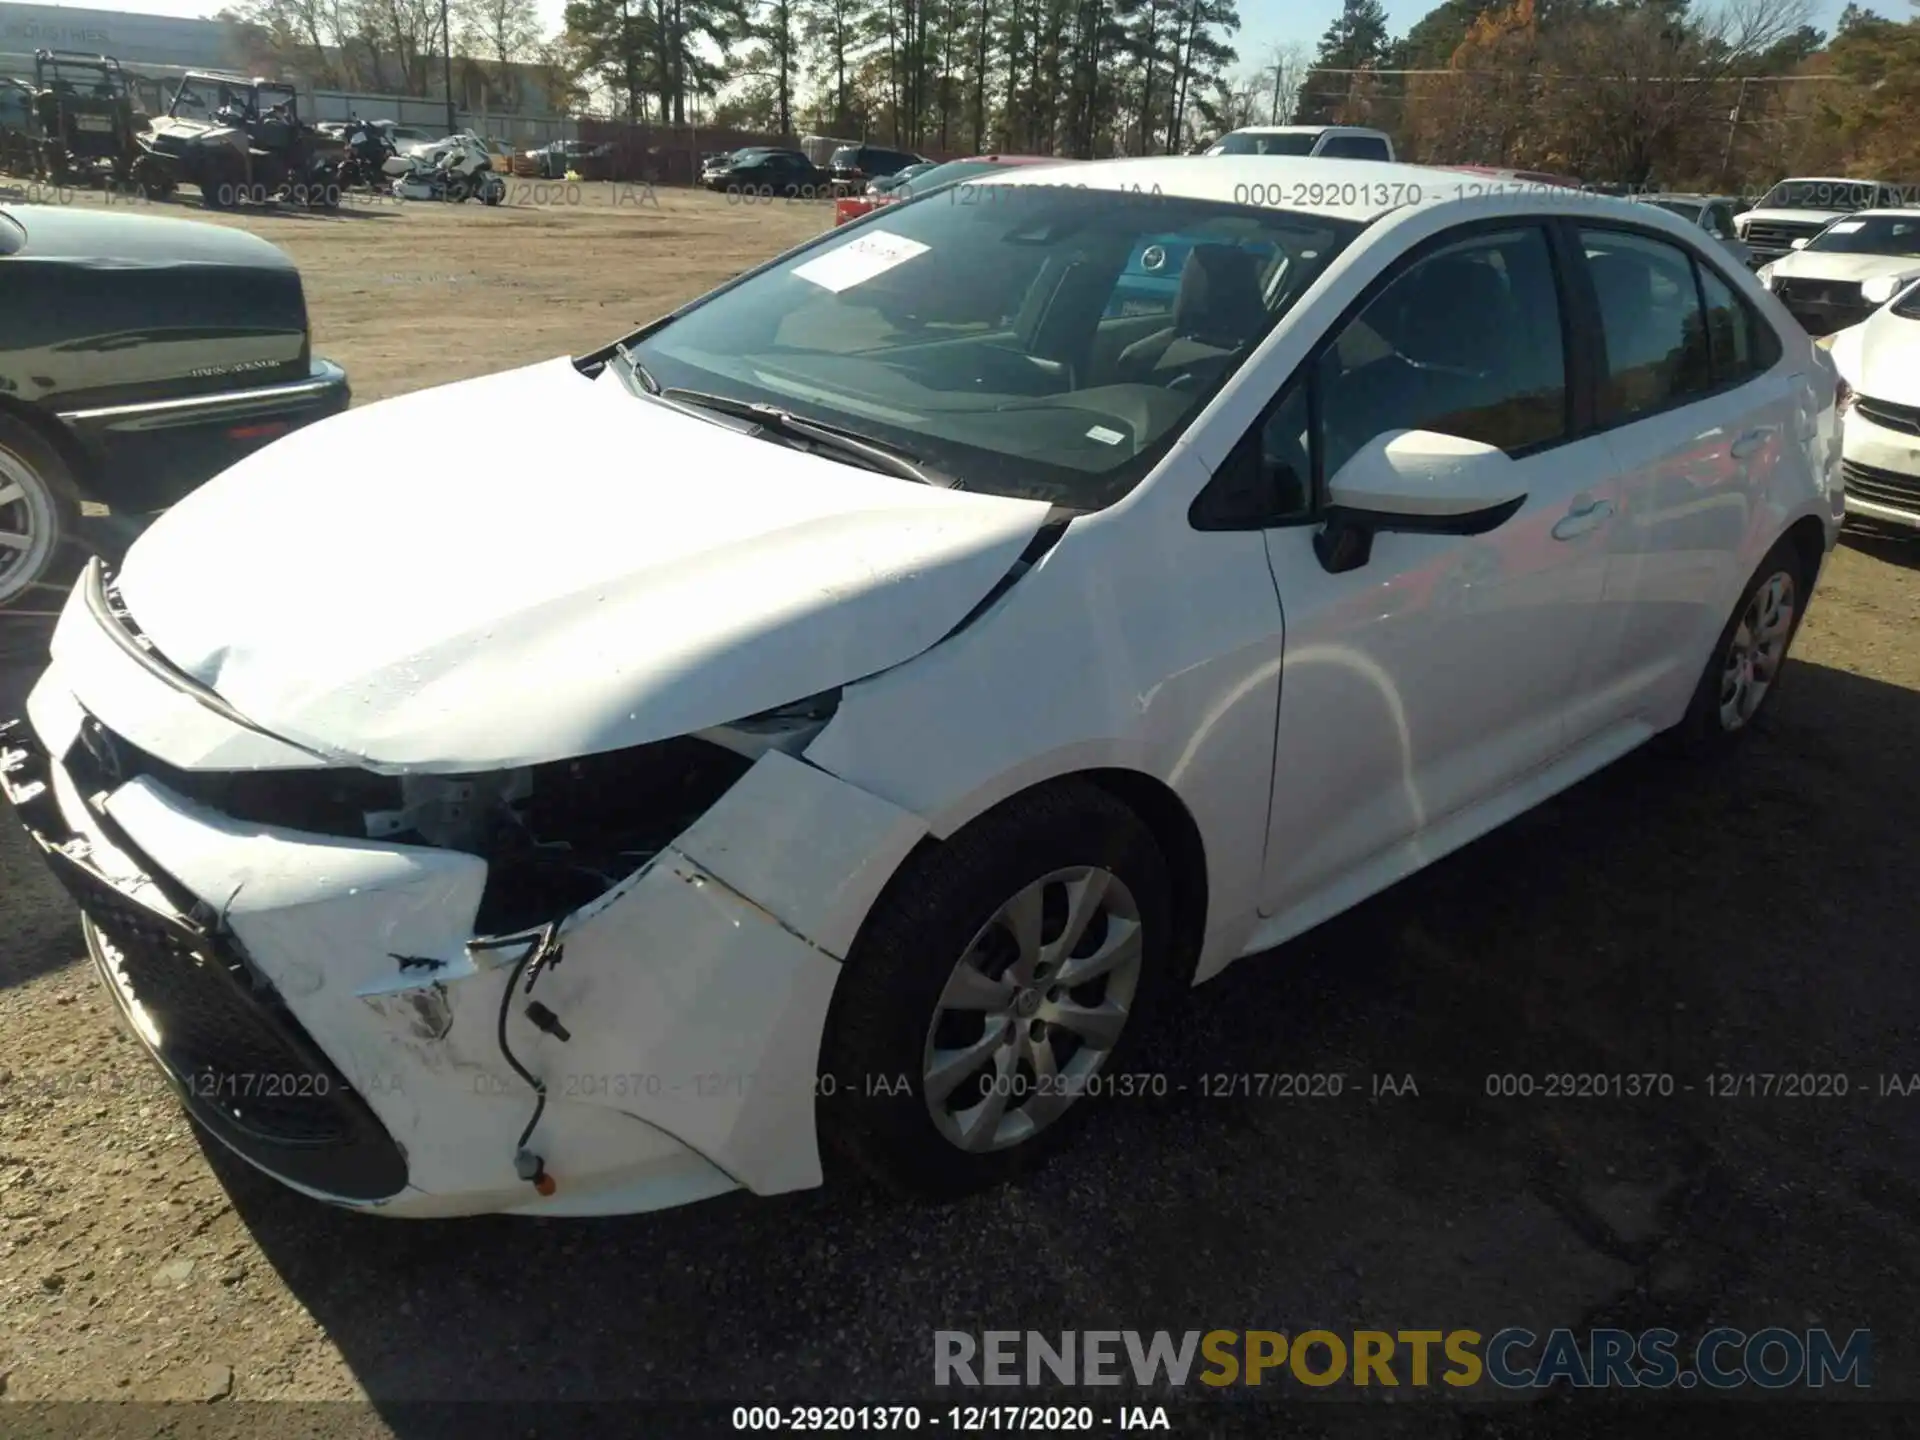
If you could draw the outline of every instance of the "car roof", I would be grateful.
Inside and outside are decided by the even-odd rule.
[[[992,163],[1002,165],[1019,165],[1057,163],[1083,163],[1072,157],[1026,155],[989,154],[961,157],[954,161],[941,163]]]
[[[1920,218],[1920,207],[1883,207],[1854,211],[1844,218],[1852,220],[1871,218],[1895,217],[1904,218]]]
[[[1391,213],[1450,205],[1463,209],[1497,207],[1524,214],[1529,200],[1540,212],[1567,213],[1573,206],[1589,211],[1613,208],[1619,216],[1687,235],[1694,229],[1679,217],[1623,199],[1558,185],[1491,193],[1452,179],[1458,171],[1405,163],[1329,158],[1216,155],[1133,158],[1075,162],[1075,187],[1102,188],[1244,205],[1250,192],[1285,195],[1282,207],[1297,213],[1363,222],[1371,222]],[[1011,186],[1049,184],[1050,166],[1030,166],[993,182]]]
[[[1849,177],[1820,176],[1794,176],[1775,182],[1768,190],[1791,184],[1832,184],[1862,186],[1884,186],[1888,183],[1880,180]]]
[[[1297,125],[1260,125],[1240,127],[1227,133],[1249,135],[1317,134],[1328,131],[1352,132],[1379,136],[1385,132],[1368,127],[1340,124],[1301,124]]]

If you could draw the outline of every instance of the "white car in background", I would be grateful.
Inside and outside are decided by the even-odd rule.
[[[1736,743],[1767,704],[1839,523],[1837,375],[1824,351],[1701,229],[1656,208],[1544,187],[1505,193],[1416,166],[1223,156],[1022,167],[904,202],[811,240],[604,349],[363,406],[278,441],[158,518],[111,573],[96,561],[64,610],[24,723],[0,737],[0,784],[77,906],[102,981],[202,1126],[252,1163],[312,1196],[389,1215],[625,1212],[820,1184],[825,1154],[937,1196],[984,1186],[1046,1154],[1101,1094],[1162,1094],[1127,1059],[1184,988],[1303,933],[1664,733],[1704,750]],[[1162,248],[1170,287],[1146,309],[1111,303],[1143,245]],[[568,417],[558,430],[475,431],[470,416],[524,410]],[[364,513],[351,560],[312,541]],[[515,514],[513,564],[477,562]]]
[[[1862,322],[1920,273],[1920,208],[1865,210],[1834,221],[1810,239],[1794,241],[1792,253],[1761,266],[1757,277],[1813,336],[1826,335]]]
[[[1738,238],[1750,247],[1757,262],[1764,263],[1789,254],[1795,241],[1809,239],[1833,221],[1864,209],[1901,207],[1908,197],[1903,188],[1879,182],[1827,177],[1785,179],[1775,185],[1751,208],[1734,217]]]
[[[1391,138],[1386,132],[1363,127],[1338,125],[1271,125],[1244,127],[1224,135],[1203,152],[1208,156],[1273,156],[1394,161],[1396,157]]]
[[[1825,342],[1850,392],[1844,398],[1844,440],[1842,469],[1849,515],[1920,529],[1920,280],[1916,280],[1862,323],[1841,331]]]

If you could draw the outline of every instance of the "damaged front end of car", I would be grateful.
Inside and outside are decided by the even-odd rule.
[[[812,1098],[818,1034],[854,918],[924,829],[919,821],[795,758],[835,713],[837,689],[696,734],[486,774],[383,773],[346,764],[189,770],[137,745],[73,697],[57,663],[29,705],[36,721],[0,736],[0,787],[81,909],[92,957],[125,1015],[197,1119],[246,1160],[319,1199],[398,1214],[633,1212],[743,1188],[766,1194],[820,1183]],[[228,721],[198,706],[195,724]]]

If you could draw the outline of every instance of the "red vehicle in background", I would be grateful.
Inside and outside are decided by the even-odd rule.
[[[1013,155],[984,155],[955,160],[937,165],[898,187],[884,193],[841,197],[835,201],[834,222],[837,226],[859,218],[882,206],[909,199],[937,188],[998,169],[1021,165],[1074,163],[1069,157]]]

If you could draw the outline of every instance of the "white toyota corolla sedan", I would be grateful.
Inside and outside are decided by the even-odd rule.
[[[888,207],[787,253],[603,350],[368,405],[274,443],[160,518],[115,571],[93,565],[66,606],[26,717],[0,741],[6,792],[78,904],[103,981],[201,1125],[254,1164],[314,1197],[394,1215],[641,1212],[740,1188],[766,1195],[820,1184],[824,1154],[938,1195],[987,1184],[1059,1143],[1098,1095],[1147,1086],[1127,1057],[1186,987],[1314,926],[1666,731],[1705,747],[1740,736],[1770,696],[1843,511],[1835,368],[1772,298],[1703,232],[1651,207],[1386,163],[1218,157],[1035,167]],[[564,424],[475,432],[473,415],[563,415]]]

